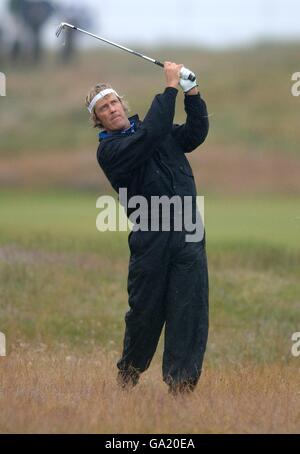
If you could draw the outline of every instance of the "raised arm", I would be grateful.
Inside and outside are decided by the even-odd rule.
[[[182,125],[175,125],[173,129],[173,136],[178,142],[185,153],[193,151],[196,148],[203,143],[207,136],[209,128],[208,115],[205,101],[201,97],[197,88],[197,81],[191,82],[188,80],[180,80],[180,84],[185,94],[184,103],[187,116],[186,123]]]

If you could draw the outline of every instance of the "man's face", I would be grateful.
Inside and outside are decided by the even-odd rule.
[[[130,123],[127,117],[121,102],[115,94],[113,93],[107,95],[103,98],[98,101],[95,106],[95,113],[98,118],[107,132],[112,132],[125,129],[129,127]]]

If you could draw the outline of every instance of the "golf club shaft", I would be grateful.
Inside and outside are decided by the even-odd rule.
[[[72,28],[74,28],[73,29],[102,41],[112,45],[120,49],[132,54],[140,57],[157,65],[163,68],[164,64],[159,61],[144,55],[140,53],[121,45],[106,39],[98,36],[85,30],[81,29],[80,28],[70,24],[67,25]],[[190,73],[189,78],[191,81],[195,81],[195,77],[191,74]]]
[[[114,46],[130,53],[145,59],[162,67],[164,67],[163,63],[160,62],[156,60],[146,56],[140,53],[121,45],[98,36],[85,30],[79,28],[75,26],[74,25],[74,29],[82,33],[86,34],[104,42],[105,42]]]

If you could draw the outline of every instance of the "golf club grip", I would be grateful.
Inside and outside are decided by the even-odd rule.
[[[154,63],[159,66],[164,68],[164,64],[157,60],[155,60]],[[192,82],[195,81],[196,77],[191,74],[190,74],[188,78],[188,79],[192,81]]]

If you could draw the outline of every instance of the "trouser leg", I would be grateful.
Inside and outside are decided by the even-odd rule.
[[[163,379],[172,389],[181,391],[185,386],[187,390],[193,390],[196,385],[201,373],[202,365],[208,337],[208,298],[209,294],[207,262],[205,244],[205,237],[201,242],[189,243],[184,241],[184,232],[175,233],[176,253],[173,249],[172,262],[168,283],[168,295],[166,311],[165,344],[163,362]]]
[[[121,373],[125,374],[131,370],[141,373],[148,368],[156,350],[159,339],[165,320],[165,296],[168,270],[169,232],[152,232],[135,232],[131,238],[129,243],[131,252],[128,277],[128,286],[129,304],[130,308],[125,317],[126,325],[122,356],[117,365]]]

